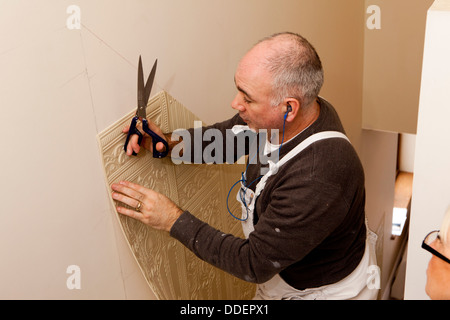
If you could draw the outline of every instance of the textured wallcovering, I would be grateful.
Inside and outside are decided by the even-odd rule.
[[[121,180],[127,180],[137,183],[166,195],[179,205],[223,232],[242,236],[241,225],[226,212],[226,198],[229,189],[238,178],[243,170],[242,165],[193,165],[186,164],[174,165],[169,157],[162,159],[154,159],[151,153],[145,150],[135,157],[128,157],[123,150],[126,135],[120,130],[129,123],[135,112],[134,110],[98,135],[98,140],[104,167],[106,183],[109,190],[112,184]],[[238,279],[202,261],[177,241],[173,239],[165,232],[155,230],[131,218],[119,214],[115,211],[111,213],[116,215],[132,252],[148,284],[159,299],[251,299],[254,294],[255,286]],[[197,118],[167,93],[162,91],[151,99],[147,107],[147,116],[166,132],[171,132],[176,129],[193,127],[194,122]],[[240,213],[240,208],[233,194],[230,198],[230,208],[236,213]],[[117,207],[111,197],[112,208]]]

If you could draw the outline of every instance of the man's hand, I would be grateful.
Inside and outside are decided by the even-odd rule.
[[[126,181],[121,181],[120,183],[111,185],[114,192],[112,194],[113,199],[114,199],[136,209],[130,209],[120,206],[117,207],[117,211],[122,214],[126,215],[138,220],[147,225],[159,230],[169,231],[177,219],[184,212],[177,205],[164,195],[136,184]]]
[[[135,134],[130,137],[126,152],[128,156],[132,155],[134,150],[135,153],[139,153],[141,147],[138,143],[138,135]],[[152,138],[148,134],[143,131],[140,121],[136,128],[143,134],[142,145],[143,147],[153,153],[153,149]],[[154,132],[165,140],[168,141],[167,137],[163,133],[160,128],[156,125],[150,120],[148,120],[149,129]],[[163,152],[165,148],[163,143],[160,142],[156,144],[156,148],[158,152]],[[126,125],[122,130],[123,133],[128,133],[130,125]]]

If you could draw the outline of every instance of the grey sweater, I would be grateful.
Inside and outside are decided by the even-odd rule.
[[[246,240],[229,234],[224,237],[222,232],[201,221],[186,210],[175,223],[170,232],[171,236],[177,239],[203,260],[237,277],[250,282],[262,283],[271,279],[275,274],[279,274],[288,284],[298,289],[314,288],[337,282],[349,275],[358,265],[364,253],[366,234],[364,206],[365,202],[364,175],[362,166],[356,152],[350,143],[343,139],[327,139],[312,144],[280,168],[277,173],[269,178],[264,189],[256,201],[254,212],[254,230]],[[280,159],[295,146],[311,135],[323,131],[345,132],[335,110],[325,99],[319,98],[320,114],[317,120],[300,134],[283,145],[280,151]],[[245,124],[237,114],[231,119],[202,129],[214,128],[220,130],[226,136],[225,131],[237,124]],[[261,173],[261,162],[249,165],[246,173],[248,181],[254,181]],[[254,190],[257,182],[249,187]],[[235,160],[241,155],[236,154]]]

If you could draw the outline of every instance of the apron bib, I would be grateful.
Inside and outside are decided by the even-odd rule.
[[[284,281],[279,274],[275,275],[272,279],[262,284],[258,284],[254,299],[280,300],[281,299],[302,299],[306,300],[327,299],[343,300],[348,299],[354,299],[369,300],[376,299],[379,290],[373,288],[369,289],[368,282],[368,272],[369,266],[376,266],[375,246],[377,238],[376,234],[369,230],[366,218],[366,225],[367,233],[365,253],[357,268],[347,277],[336,283],[320,287],[302,290],[295,289]],[[318,132],[303,141],[276,163],[269,161],[269,170],[260,180],[256,186],[255,192],[248,188],[241,182],[241,187],[238,192],[236,198],[241,204],[242,212],[242,226],[245,237],[248,238],[250,233],[254,231],[253,218],[253,213],[256,200],[264,188],[268,178],[276,173],[281,166],[301,152],[306,148],[313,143],[324,139],[339,138],[348,139],[343,133],[334,131]]]

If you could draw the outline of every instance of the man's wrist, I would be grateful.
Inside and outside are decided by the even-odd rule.
[[[172,133],[168,133],[164,134],[169,147],[169,151],[168,155],[171,156],[171,153],[174,147],[179,144],[184,142],[182,136],[180,136],[176,134],[171,132]],[[181,148],[179,152],[178,156],[183,156],[183,148]]]

